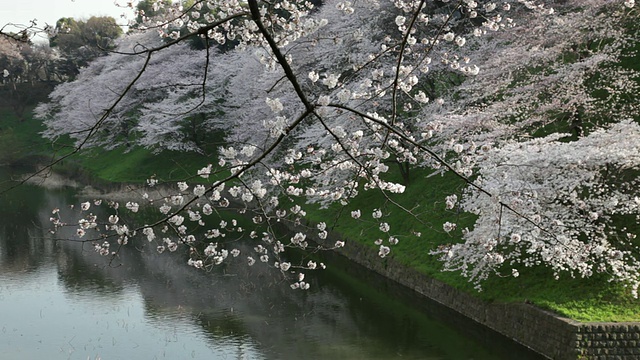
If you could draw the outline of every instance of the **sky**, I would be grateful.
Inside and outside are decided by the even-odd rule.
[[[38,26],[44,27],[45,23],[55,25],[56,21],[62,17],[87,18],[94,16],[113,16],[119,23],[126,24],[127,20],[122,19],[120,15],[124,13],[128,14],[128,19],[132,18],[132,12],[127,9],[119,8],[115,6],[114,1],[124,4],[126,0],[0,0],[0,28],[10,23],[26,25],[33,19],[37,19]],[[3,31],[16,31],[16,27],[6,26]]]

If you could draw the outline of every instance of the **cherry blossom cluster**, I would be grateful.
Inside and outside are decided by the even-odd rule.
[[[608,272],[613,280],[629,284],[636,298],[640,277],[640,263],[634,240],[637,234],[630,233],[615,218],[622,216],[633,224],[640,220],[640,199],[637,192],[638,182],[633,174],[640,168],[640,125],[630,120],[624,120],[606,129],[600,129],[574,142],[558,142],[559,134],[520,142],[513,141],[486,154],[476,184],[492,195],[469,188],[459,203],[462,210],[478,215],[474,228],[462,230],[464,242],[443,247],[437,250],[448,270],[458,270],[477,283],[492,274],[506,270],[518,274],[518,268],[545,265],[553,269],[556,276],[566,271],[572,276],[589,277],[596,273]],[[449,197],[447,207],[453,206],[457,199]],[[453,226],[447,222],[444,229],[451,231]]]
[[[215,149],[216,157],[190,179],[161,189],[161,194],[110,206],[109,215],[102,225],[83,202],[77,236],[81,239],[94,234],[96,251],[106,255],[118,253],[104,241],[113,238],[122,247],[139,232],[161,252],[187,249],[189,266],[206,269],[240,257],[250,265],[263,263],[293,278],[292,288],[307,289],[302,270],[324,267],[313,262],[294,264],[286,255],[287,248],[308,251],[343,247],[345,240],[332,238],[330,221],[308,224],[305,217],[308,206],[345,206],[364,192],[379,191],[388,205],[414,215],[393,200],[410,185],[410,168],[427,168],[433,175],[450,170],[468,187],[461,194],[443,194],[443,211],[465,211],[478,216],[473,229],[461,228],[454,219],[442,222],[442,232],[459,240],[435,250],[447,270],[457,270],[478,284],[493,273],[517,276],[522,267],[548,265],[557,274],[588,277],[598,272],[610,272],[612,280],[629,284],[636,295],[640,270],[632,234],[615,219],[638,216],[635,177],[638,165],[638,126],[629,119],[640,115],[637,102],[628,99],[639,91],[637,72],[617,65],[632,55],[638,39],[629,26],[637,16],[633,1],[556,2],[519,0],[493,1],[327,1],[316,7],[309,1],[241,2],[224,0],[201,0],[187,8],[156,2],[159,17],[144,19],[138,30],[120,42],[120,52],[97,60],[81,73],[77,82],[62,85],[52,93],[52,102],[36,109],[47,127],[44,135],[52,139],[69,134],[80,147],[99,146],[108,148],[132,143],[159,151],[166,149],[211,153],[213,147],[200,139],[222,136],[224,144]],[[381,258],[389,256],[401,237],[387,218],[390,210],[382,204],[369,215],[362,209],[350,210],[352,219],[369,223],[380,234],[370,239]],[[158,210],[158,222],[142,226],[123,221],[122,210],[130,215],[149,205]],[[222,220],[218,213],[232,208],[251,218],[251,227],[241,226],[239,220]],[[561,123],[572,133],[542,136],[549,125]],[[230,244],[244,233],[253,242],[249,249],[239,249]],[[281,224],[295,229],[291,235],[278,235]],[[403,180],[389,181],[394,171],[400,171]],[[158,188],[157,179],[149,179],[148,186]],[[64,224],[54,215],[54,227]]]

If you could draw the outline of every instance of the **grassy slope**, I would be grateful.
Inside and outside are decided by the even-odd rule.
[[[140,183],[153,176],[163,181],[172,181],[186,179],[192,177],[196,170],[206,166],[208,162],[216,162],[217,159],[208,158],[195,153],[184,153],[173,151],[165,151],[157,155],[146,149],[139,148],[131,149],[117,149],[109,151],[97,150],[85,151],[80,157],[79,165],[101,180],[112,182]]]
[[[206,157],[200,154],[165,151],[155,155],[150,150],[135,147],[130,149],[119,149],[107,151],[99,149],[84,151],[65,160],[57,170],[66,173],[75,174],[83,169],[90,173],[91,178],[97,181],[128,183],[141,183],[154,174],[158,179],[166,181],[182,180],[193,176],[194,172],[212,162],[217,162],[217,158]],[[47,162],[61,145],[53,146],[47,141],[41,138],[39,134],[44,128],[40,122],[32,118],[30,113],[23,122],[17,118],[10,109],[0,107],[0,164],[8,164],[25,165]],[[57,151],[58,156],[65,151]]]
[[[0,164],[12,163],[19,159],[24,159],[34,156],[47,155],[49,151],[47,144],[42,140],[38,134],[43,128],[42,124],[28,115],[22,122],[10,109],[0,107]]]
[[[455,242],[455,238],[446,234],[441,229],[442,223],[448,220],[457,223],[461,227],[473,225],[473,218],[445,212],[444,197],[448,194],[458,192],[463,184],[451,174],[426,178],[424,173],[416,173],[413,177],[414,183],[408,186],[406,192],[394,199],[410,209],[419,204],[415,211],[421,215],[422,223],[387,202],[385,208],[390,214],[387,220],[392,228],[391,233],[406,234],[421,232],[421,237],[409,236],[400,238],[400,243],[392,248],[392,257],[399,261],[461,290],[471,293],[489,301],[510,302],[530,302],[580,321],[640,321],[640,301],[632,299],[628,292],[622,286],[609,283],[602,277],[587,279],[571,279],[567,273],[558,280],[553,279],[551,271],[544,268],[520,269],[520,277],[492,277],[483,284],[483,291],[478,293],[468,281],[457,273],[441,272],[440,262],[428,252],[441,244]],[[351,203],[333,224],[336,231],[352,241],[357,241],[373,247],[373,242],[383,235],[378,229],[378,222],[368,221],[374,209],[385,203],[385,199],[378,193],[371,190]],[[315,221],[322,221],[338,213],[337,209],[308,211],[308,216]],[[364,221],[354,223],[349,214],[352,209],[361,209]]]

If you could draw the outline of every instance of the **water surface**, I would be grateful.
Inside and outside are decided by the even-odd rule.
[[[283,278],[259,263],[251,268],[236,266],[205,272],[188,267],[180,254],[157,254],[149,247],[138,249],[132,246],[123,249],[117,261],[111,262],[95,253],[89,244],[53,240],[48,232],[51,209],[78,202],[72,190],[48,190],[32,186],[22,186],[0,198],[0,346],[2,359],[381,359],[539,359],[536,355],[438,305],[418,297],[410,291],[335,256],[324,260],[330,265],[330,270],[307,274],[313,288],[306,292],[291,290]]]

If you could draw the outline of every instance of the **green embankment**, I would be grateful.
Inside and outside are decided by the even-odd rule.
[[[137,147],[127,149],[121,148],[113,150],[92,149],[78,153],[62,161],[54,170],[66,175],[87,179],[91,181],[109,183],[142,183],[152,176],[164,181],[170,181],[181,180],[193,177],[194,169],[199,169],[205,166],[210,162],[217,162],[217,158],[211,158],[195,153],[188,153],[173,151],[164,151],[156,155],[149,150]],[[20,166],[30,166],[46,164],[70,151],[71,147],[65,147],[64,139],[52,144],[38,135],[44,129],[41,123],[30,115],[21,120],[9,109],[0,107],[0,164],[4,164]]]
[[[17,162],[34,161],[34,158],[46,156],[50,154],[50,149],[46,142],[37,134],[44,129],[41,123],[30,116],[21,119],[9,109],[0,107],[0,164],[13,164]]]
[[[607,282],[605,276],[596,276],[590,279],[573,279],[567,274],[562,274],[559,280],[554,280],[551,271],[545,268],[518,268],[520,276],[516,278],[509,276],[500,277],[495,276],[482,283],[482,292],[477,292],[470,283],[456,272],[442,272],[440,261],[428,252],[443,244],[456,242],[455,238],[442,231],[442,224],[446,221],[456,222],[461,227],[473,225],[473,218],[446,211],[444,201],[446,195],[458,192],[463,183],[451,174],[429,177],[416,173],[413,178],[415,182],[408,186],[404,193],[393,199],[403,206],[414,210],[420,220],[407,214],[391,203],[387,202],[375,191],[364,193],[340,211],[336,208],[308,211],[307,215],[313,222],[325,221],[329,226],[334,225],[334,231],[344,235],[350,241],[356,241],[375,248],[374,241],[379,238],[386,239],[378,228],[379,223],[372,221],[355,221],[350,218],[351,210],[360,209],[364,218],[372,219],[371,215],[374,209],[382,207],[389,216],[385,220],[392,226],[390,234],[410,234],[420,232],[420,237],[410,235],[399,238],[399,243],[392,247],[391,256],[400,262],[464,291],[475,294],[488,301],[507,302],[529,302],[579,321],[640,321],[640,301],[632,298],[629,290],[620,285]],[[327,218],[335,219],[335,223],[328,223]],[[342,214],[336,219],[338,213]]]
[[[80,155],[78,164],[93,176],[103,181],[121,183],[141,183],[152,177],[165,181],[185,180],[194,176],[195,172],[215,160],[196,153],[187,153],[172,151],[165,151],[155,154],[146,149],[136,147],[132,149],[117,149],[108,151],[100,150],[93,150],[84,152]]]
[[[412,182],[404,193],[393,199],[418,214],[419,221],[388,202],[376,191],[362,192],[360,196],[343,209],[336,207],[325,210],[308,210],[308,217],[313,221],[324,221],[351,241],[358,241],[373,247],[373,242],[384,234],[378,228],[378,221],[355,221],[349,216],[352,209],[360,209],[363,214],[362,219],[370,219],[374,208],[383,208],[392,227],[392,234],[407,234],[399,237],[400,243],[393,247],[391,256],[405,264],[456,287],[490,301],[511,302],[530,302],[580,321],[640,321],[640,301],[632,299],[627,290],[618,285],[607,283],[601,276],[590,279],[572,279],[566,274],[554,281],[549,270],[520,268],[520,277],[494,277],[484,283],[482,292],[476,292],[471,284],[456,273],[440,272],[440,262],[428,252],[444,243],[455,242],[455,238],[442,232],[442,222],[447,221],[457,222],[461,227],[472,225],[473,218],[444,210],[444,196],[459,192],[463,184],[452,175],[426,177],[426,173],[415,170],[411,178]],[[65,161],[60,170],[69,174],[82,172],[94,181],[139,183],[155,174],[157,178],[168,181],[188,178],[198,169],[216,160],[199,155],[170,152],[155,154],[143,149],[135,148],[128,151],[119,150],[107,151],[93,150],[76,155]],[[29,117],[21,121],[8,110],[0,109],[0,160],[1,164],[42,161],[51,158],[52,147],[37,134],[43,129],[37,121]],[[421,232],[420,238],[411,234]]]

